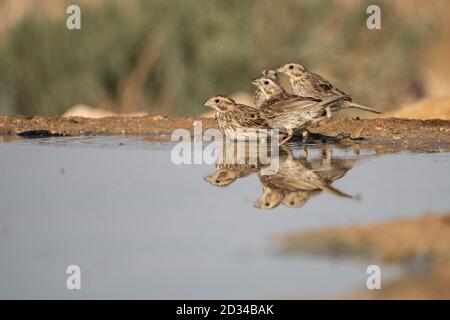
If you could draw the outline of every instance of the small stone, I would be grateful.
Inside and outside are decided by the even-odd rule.
[[[153,120],[163,120],[167,117],[160,115],[153,115],[155,116],[150,116],[150,119]]]

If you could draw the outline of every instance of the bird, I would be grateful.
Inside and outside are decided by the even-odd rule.
[[[281,203],[289,207],[296,208],[302,207],[311,197],[324,191],[339,197],[346,198],[354,198],[332,186],[332,182],[343,177],[350,168],[352,164],[331,163],[321,164],[316,161],[309,161],[305,158],[295,158],[290,154],[281,154],[279,158],[279,169],[274,174],[268,175],[258,174],[261,183],[263,187],[263,193],[254,205],[259,208],[274,208]]]
[[[342,98],[339,96],[333,96],[324,100],[306,96],[300,96],[287,93],[283,88],[278,85],[272,79],[261,77],[263,78],[255,79],[251,82],[262,91],[266,99],[259,108],[260,115],[270,127],[286,130],[286,136],[280,144],[287,142],[293,135],[295,129],[303,131],[303,143],[307,141],[308,133],[307,128],[313,124],[321,121],[326,117],[326,106]]]
[[[312,169],[310,164],[305,158],[293,159],[280,157],[280,162],[279,169],[275,174],[269,175],[261,175],[260,180],[264,186],[269,186],[272,188],[277,188],[288,191],[306,191],[321,190],[340,197],[351,198],[353,197],[346,194],[330,185],[333,179],[329,177],[325,177],[316,170]],[[338,178],[342,177],[346,171],[341,173],[336,177]]]
[[[262,77],[270,79],[274,81],[277,85],[281,87],[281,83],[278,76],[277,72],[273,70],[263,70],[262,73]],[[258,88],[257,88],[254,94],[254,104],[256,107],[260,107],[265,100],[267,99],[266,96],[263,91]]]
[[[246,177],[254,173],[259,172],[260,168],[259,164],[239,164],[235,163],[227,164],[223,163],[221,164],[217,164],[215,172],[213,174],[205,176],[204,179],[213,185],[222,187],[227,186],[234,182],[239,178]]]
[[[287,75],[289,79],[293,93],[300,96],[307,96],[319,99],[327,99],[333,97],[342,97],[332,104],[330,104],[326,110],[328,119],[331,118],[332,112],[333,112],[348,108],[353,108],[375,113],[379,114],[383,113],[378,110],[362,105],[353,102],[351,96],[336,87],[328,81],[319,75],[309,71],[302,65],[298,63],[289,63],[276,69],[277,72]]]
[[[258,92],[261,94],[261,99],[260,97],[261,103],[257,106],[259,107],[267,101],[267,100],[276,98],[278,100],[282,100],[294,97],[297,97],[297,95],[291,94],[285,91],[278,79],[274,79],[270,77],[261,76],[263,77],[253,79],[252,84],[256,87]]]
[[[307,167],[315,172],[324,182],[329,184],[345,176],[345,175],[353,166],[356,160],[333,158],[331,154],[330,150],[324,149],[323,159],[314,159],[307,162]],[[285,206],[296,208],[300,208],[312,197],[322,192],[321,188],[312,190],[301,190],[285,192],[285,196],[282,202]]]
[[[301,190],[299,191],[292,191],[287,193],[284,198],[282,202],[285,206],[292,208],[299,208],[303,207],[306,202],[314,195],[321,192],[321,190],[307,190],[305,191]]]
[[[272,188],[269,186],[264,186],[263,189],[263,193],[260,197],[255,203],[254,206],[257,208],[267,209],[271,209],[277,207],[283,200],[285,196],[283,190],[278,188]]]
[[[220,131],[229,138],[239,140],[266,138],[269,133],[270,127],[265,120],[261,116],[258,108],[253,107],[243,104],[238,104],[230,97],[223,95],[218,95],[211,98],[204,103],[204,106],[212,108],[216,110],[215,116],[215,120],[218,125]]]

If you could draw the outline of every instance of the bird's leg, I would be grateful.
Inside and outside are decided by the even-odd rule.
[[[326,110],[326,118],[327,120],[331,120],[332,116],[331,107],[328,105],[325,110]]]
[[[284,139],[283,140],[280,144],[283,144],[287,142],[293,135],[293,129],[286,129],[288,134],[286,138]]]
[[[359,158],[360,154],[360,145],[358,144],[354,144],[353,147],[353,151],[355,155]]]
[[[294,158],[294,156],[291,149],[289,145],[282,145],[281,148],[282,149],[286,152],[288,156],[287,157],[288,160],[293,160]]]
[[[322,163],[325,164],[330,164],[332,159],[332,150],[328,144],[327,144],[322,151],[322,158],[323,156]]]
[[[303,130],[302,137],[303,135],[302,143],[305,144],[306,144],[309,134],[309,133],[306,129],[304,132]]]
[[[308,157],[308,152],[306,143],[309,135],[309,132],[306,130],[305,129],[302,133],[303,138],[302,141],[304,154],[304,158],[307,159]]]
[[[308,151],[307,146],[308,145],[304,144],[303,145],[304,159],[307,160],[308,156]]]

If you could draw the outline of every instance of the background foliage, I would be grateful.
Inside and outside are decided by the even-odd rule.
[[[227,0],[166,1],[162,0],[96,1],[95,5],[85,1],[70,1],[80,5],[82,10],[82,30],[68,31],[65,26],[65,2],[60,0],[55,15],[55,2],[49,1],[39,3],[29,0],[31,9],[9,26],[0,40],[0,113],[59,115],[72,106],[82,103],[118,112],[146,111],[152,113],[187,115],[203,113],[202,101],[214,94],[230,94],[242,91],[252,92],[251,79],[258,76],[262,69],[276,67],[287,62],[298,61],[334,81],[343,90],[352,93],[356,100],[384,109],[424,95],[421,62],[428,46],[441,37],[444,31],[437,7],[417,16],[415,11],[406,15],[394,2],[382,2],[382,30],[372,32],[366,28],[366,7],[374,1],[324,0],[311,1]]]

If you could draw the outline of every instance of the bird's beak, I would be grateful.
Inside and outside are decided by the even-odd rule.
[[[287,70],[285,66],[283,66],[278,68],[275,70],[279,73],[285,73]]]
[[[221,112],[221,111],[218,106],[216,102],[215,101],[216,98],[214,97],[212,98],[211,98],[204,103],[204,106],[207,107],[211,108],[219,112]]]
[[[212,105],[212,100],[210,99],[206,101],[203,105],[203,106],[210,107],[211,109]]]
[[[257,200],[253,205],[255,208],[262,208],[262,204],[261,200]]]
[[[203,177],[204,180],[212,184],[213,184],[213,178],[215,177],[211,176],[207,176]]]
[[[258,86],[259,84],[259,79],[253,79],[252,82],[253,85]]]

